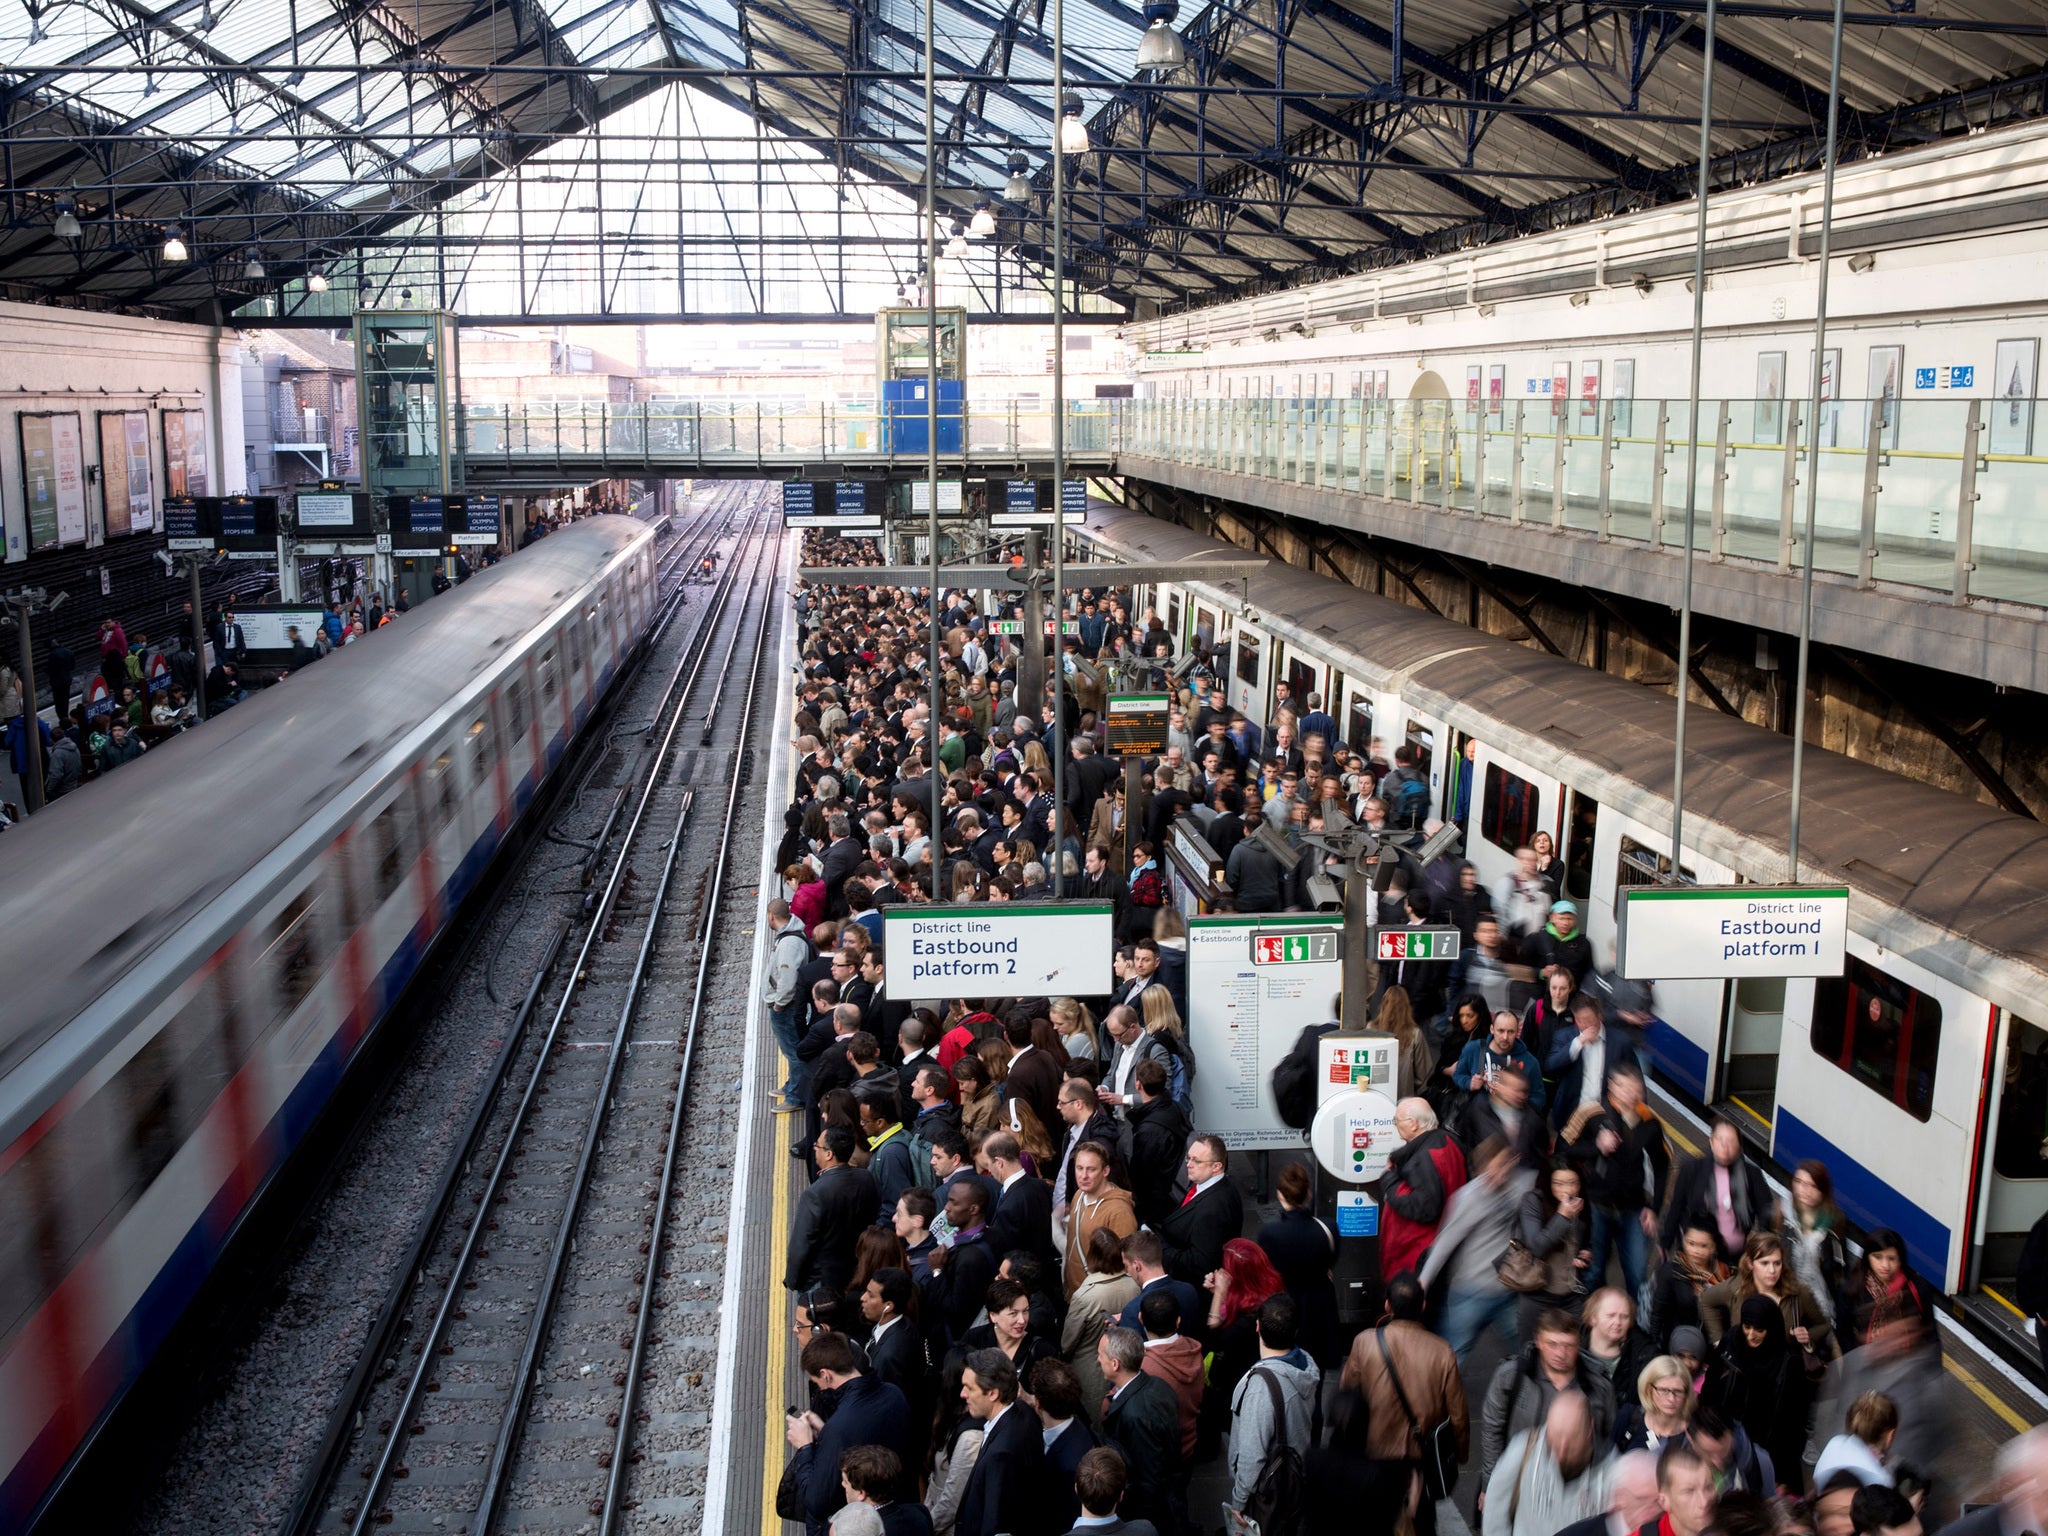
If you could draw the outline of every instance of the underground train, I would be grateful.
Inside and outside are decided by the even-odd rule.
[[[1851,887],[1847,974],[1837,979],[1660,982],[1647,1044],[1660,1078],[1686,1098],[1724,1113],[1784,1167],[1815,1157],[1832,1169],[1841,1203],[1859,1225],[1899,1230],[1919,1271],[1960,1296],[2000,1298],[2029,1228],[2048,1208],[2048,831],[2038,823],[1816,748],[1806,753],[1801,878]],[[1317,692],[1350,748],[1415,746],[1428,770],[1435,816],[1452,812],[1459,764],[1470,759],[1466,851],[1490,889],[1538,830],[1552,834],[1603,968],[1614,960],[1618,890],[1669,874],[1673,701],[1666,695],[1277,562],[1251,580],[1141,586],[1138,610],[1156,609],[1182,651],[1206,642],[1233,707],[1263,723],[1283,681],[1296,700]],[[1705,884],[1784,881],[1791,743],[1774,733],[1697,706],[1689,715],[1684,877]],[[1093,505],[1080,539],[1108,559],[1175,561],[1243,552],[1136,511]]]
[[[657,608],[656,529],[629,518],[585,519],[481,573],[452,593],[53,805],[0,839],[0,969],[9,995],[0,1013],[0,1531],[21,1530],[168,1334],[263,1191],[311,1128],[365,1042],[405,989],[650,627]]]

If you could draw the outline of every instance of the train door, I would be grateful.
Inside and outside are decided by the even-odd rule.
[[[1562,884],[1563,893],[1584,909],[1592,896],[1600,807],[1598,802],[1582,792],[1571,790],[1569,794],[1569,809],[1562,826],[1559,841],[1559,854],[1565,866]]]
[[[2030,1229],[2048,1210],[2048,1030],[2006,1009],[2000,1015],[1993,1076],[1987,1097],[1988,1148],[1981,1177],[1971,1276],[1979,1289],[1992,1299],[2008,1327],[2024,1328],[2026,1320],[2014,1294],[2020,1256]]]
[[[1324,692],[1324,668],[1321,663],[1302,656],[1291,645],[1286,648],[1284,679],[1288,686],[1290,699],[1289,707],[1296,716],[1297,722],[1309,711],[1308,699],[1311,695],[1322,696]],[[1301,744],[1297,737],[1297,747]]]
[[[1655,980],[1651,998],[1652,1021],[1644,1032],[1644,1043],[1660,1076],[1703,1104],[1725,1092],[1727,1051],[1738,1048],[1750,1080],[1773,1068],[1783,1005],[1766,994],[1749,993],[1749,1001],[1763,1013],[1738,1034],[1728,1029],[1732,987],[1718,979]],[[1600,965],[1612,965],[1616,955],[1618,894],[1624,888],[1661,883],[1670,876],[1668,824],[1659,831],[1610,807],[1594,808],[1591,816],[1574,809],[1573,831],[1583,824],[1592,843],[1589,895],[1581,905],[1581,921]],[[1679,874],[1684,883],[1734,884],[1734,871],[1687,849]],[[1754,1117],[1732,1110],[1752,1135],[1767,1135],[1768,1112],[1761,1128]],[[1575,849],[1569,833],[1565,850],[1568,881]]]
[[[1430,718],[1410,715],[1405,717],[1402,741],[1415,752],[1415,765],[1429,785],[1429,805],[1424,819],[1438,816],[1444,803],[1444,764],[1438,745],[1446,740],[1447,732],[1442,723]]]
[[[1220,631],[1218,612],[1196,599],[1189,603],[1190,627],[1187,639],[1188,647],[1201,656],[1205,665],[1213,665],[1216,645]]]
[[[1249,624],[1239,624],[1236,628],[1227,697],[1232,707],[1240,711],[1254,724],[1263,727],[1266,719],[1266,703],[1268,690],[1267,637]]]

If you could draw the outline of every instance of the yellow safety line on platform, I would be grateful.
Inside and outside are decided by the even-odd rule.
[[[1739,1097],[1730,1094],[1728,1102],[1743,1110],[1747,1114],[1768,1132],[1771,1128],[1770,1120],[1765,1116],[1759,1113]]]
[[[1974,1375],[1956,1363],[1953,1357],[1945,1352],[1944,1363],[1948,1371],[1987,1406],[2016,1433],[2025,1433],[2032,1427]]]
[[[776,1498],[787,1450],[782,1412],[779,1406],[786,1369],[786,1351],[789,1334],[782,1304],[782,1277],[786,1263],[789,1226],[789,1188],[792,1172],[785,1158],[775,1158],[778,1172],[773,1181],[769,1266],[765,1283],[769,1290],[768,1321],[770,1329],[767,1352],[764,1409],[766,1421],[763,1465],[762,1536],[781,1536],[784,1523],[776,1512]],[[779,1148],[779,1135],[771,1134],[771,1157]],[[772,1130],[778,1130],[783,1122],[777,1117]]]
[[[1979,1288],[1989,1297],[2004,1307],[2023,1322],[2026,1320],[2026,1314],[2009,1299],[1989,1285],[1983,1285]]]
[[[1677,1129],[1674,1122],[1668,1118],[1660,1117],[1667,1137],[1677,1145],[1687,1156],[1697,1157],[1701,1154],[1699,1145]]]

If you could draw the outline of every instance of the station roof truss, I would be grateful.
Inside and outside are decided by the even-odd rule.
[[[306,318],[423,286],[419,299],[501,319],[863,315],[916,274],[922,240],[924,0],[0,0],[0,147],[6,181],[0,296],[161,314]],[[1218,0],[1180,13],[1187,63],[1170,71],[1135,68],[1145,17],[1124,0],[1065,0],[1061,87],[1080,96],[1091,148],[1068,158],[1067,259],[1079,289],[1130,314],[1153,314],[1468,248],[1691,197],[1704,59],[1703,0]],[[1002,313],[1006,290],[1048,301],[1052,138],[1059,117],[1049,0],[935,0],[936,164],[942,234],[986,200],[998,226],[967,267],[974,309]],[[1839,148],[1850,160],[2048,114],[2048,20],[2038,0],[1857,0],[1848,8]],[[1715,58],[1712,180],[1728,187],[1817,168],[1823,154],[1830,8],[1813,0],[1725,0]],[[1032,189],[1020,203],[1001,196],[1019,153]],[[164,258],[173,227],[191,257]],[[316,269],[335,291],[306,291]]]

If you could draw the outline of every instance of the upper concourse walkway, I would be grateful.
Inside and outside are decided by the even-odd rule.
[[[463,411],[467,473],[473,482],[497,485],[563,483],[563,477],[684,476],[695,478],[776,478],[829,469],[853,475],[921,472],[928,462],[928,418],[915,409],[890,421],[871,403],[780,404],[711,397],[694,400],[531,402],[466,402]],[[950,469],[1051,468],[1054,418],[1048,404],[1030,400],[1000,400],[938,413],[940,460]],[[1118,422],[1112,408],[1128,402],[1087,399],[1068,402],[1066,452],[1069,468],[1078,475],[1110,472]]]
[[[1123,402],[1113,435],[1119,471],[1130,477],[1583,586],[1677,606],[1681,596],[1688,460],[1694,473],[1694,601],[1702,612],[1788,634],[1799,631],[1809,473],[1808,401],[1702,400],[1695,434],[1688,399],[1394,400],[1175,397]],[[1993,452],[1992,413],[2039,411],[2036,400],[1824,401],[1814,533],[1814,637],[1831,644],[2030,689],[2048,688],[2048,655],[2041,647],[2048,589],[2048,455]]]

